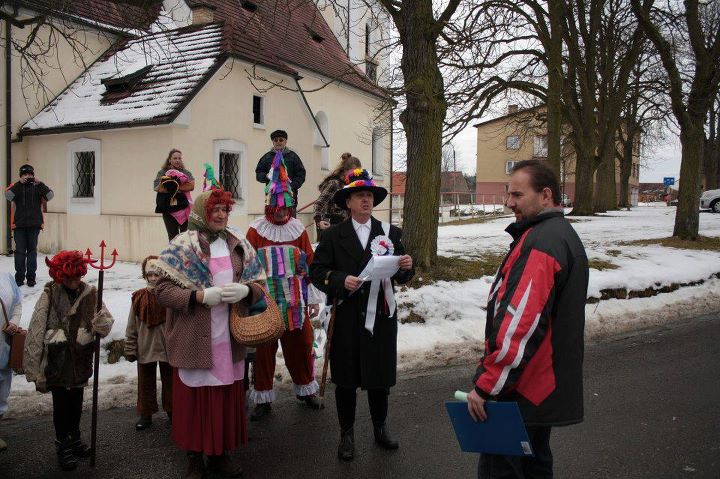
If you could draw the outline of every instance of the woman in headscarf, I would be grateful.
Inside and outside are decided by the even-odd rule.
[[[231,194],[220,189],[203,192],[195,201],[189,220],[189,230],[177,236],[161,254],[157,264],[160,275],[156,288],[159,303],[170,309],[166,324],[166,346],[169,363],[175,368],[173,375],[173,407],[172,438],[179,447],[188,452],[187,478],[201,478],[205,472],[204,453],[207,457],[207,469],[224,477],[238,477],[243,470],[228,454],[247,441],[247,430],[244,383],[244,363],[246,348],[235,341],[229,330],[230,305],[238,303],[240,315],[247,315],[250,307],[262,298],[261,284],[266,277],[254,250],[241,234],[227,228],[228,217],[233,203]]]
[[[316,225],[319,238],[321,232],[333,225],[340,223],[348,218],[347,211],[338,207],[333,200],[335,193],[343,188],[346,184],[345,180],[347,175],[355,169],[361,168],[361,161],[347,152],[341,155],[341,160],[335,169],[322,181],[318,187],[320,194],[315,203],[314,218]]]

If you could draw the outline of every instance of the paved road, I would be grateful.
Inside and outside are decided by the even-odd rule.
[[[588,345],[586,357],[586,422],[572,427],[554,429],[552,442],[558,478],[720,478],[720,374],[717,367],[720,356],[720,314],[685,321]],[[391,453],[374,447],[367,405],[362,395],[356,426],[357,455],[354,463],[341,463],[334,457],[338,434],[334,404],[322,411],[309,411],[289,397],[276,401],[273,416],[260,426],[252,426],[249,445],[237,452],[249,478],[315,478],[338,477],[402,478],[475,478],[477,456],[460,452],[442,404],[458,388],[467,389],[472,366],[438,369],[403,378],[392,391],[389,423],[400,439],[402,449]],[[85,462],[78,470],[79,477],[116,478],[120,479],[179,477],[184,467],[184,455],[170,443],[168,422],[159,418],[150,430],[137,434],[133,428],[136,413],[130,409],[115,409],[101,412],[99,433],[100,451],[97,470],[92,472]],[[51,437],[51,417],[42,417],[2,421],[2,434],[11,448],[0,455],[0,478],[69,477],[57,471]],[[84,430],[88,431],[89,413],[83,419]]]

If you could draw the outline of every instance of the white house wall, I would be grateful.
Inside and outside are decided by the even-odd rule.
[[[299,202],[302,207],[318,197],[317,185],[328,172],[321,169],[321,148],[315,145],[315,125],[298,92],[275,88],[261,95],[265,98],[265,127],[254,127],[252,116],[252,96],[257,93],[249,82],[245,69],[251,66],[236,60],[222,67],[191,102],[184,116],[190,119],[188,127],[177,125],[58,134],[26,137],[24,141],[37,174],[55,191],[55,197],[49,204],[39,246],[42,251],[56,251],[60,249],[86,249],[103,239],[119,251],[121,259],[138,261],[150,254],[157,254],[168,243],[161,215],[154,214],[155,194],[152,190],[152,181],[171,147],[181,149],[186,168],[196,177],[195,197],[202,190],[203,162],[213,163],[218,139],[245,145],[246,156],[243,186],[245,200],[235,206],[230,223],[244,231],[252,220],[264,212],[263,185],[255,181],[254,169],[260,156],[271,148],[269,133],[276,129],[285,129],[289,135],[288,145],[300,155],[307,171],[306,182],[300,190]],[[314,113],[324,112],[329,121],[330,169],[334,168],[342,152],[350,151],[366,163],[372,155],[367,133],[377,99],[350,87],[330,85],[320,91],[306,95]],[[101,215],[68,214],[68,143],[81,138],[100,140],[102,165],[100,183]],[[268,79],[293,87],[293,80],[270,71],[262,71]],[[320,83],[307,75],[301,82],[304,89],[311,89]],[[306,224],[312,224],[312,206],[298,216]],[[389,138],[383,141],[388,172],[389,170]],[[381,184],[388,186],[391,177],[387,174],[378,179]],[[379,212],[379,217],[387,219],[387,212]],[[378,209],[387,208],[387,199]],[[314,227],[308,230],[314,237]]]

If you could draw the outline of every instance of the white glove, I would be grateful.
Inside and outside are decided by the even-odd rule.
[[[222,302],[221,294],[222,296],[222,288],[218,287],[211,287],[203,290],[203,296],[202,303],[210,307],[215,306]]]
[[[228,283],[222,287],[222,301],[226,303],[236,303],[247,297],[250,291],[250,288],[244,284],[238,283]]]

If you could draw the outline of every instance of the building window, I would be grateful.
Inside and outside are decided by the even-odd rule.
[[[547,158],[548,152],[547,135],[537,135],[534,137],[533,152],[533,156],[539,158]]]
[[[511,174],[513,168],[517,162],[518,161],[512,160],[508,161],[506,161],[505,172],[507,175]]]
[[[383,169],[384,149],[382,132],[380,128],[373,128],[372,137],[372,149],[371,153],[372,159],[372,171],[374,176],[383,176]]]
[[[219,156],[219,181],[225,190],[231,192],[234,199],[242,199],[242,190],[240,184],[240,153],[236,152],[220,151]]]
[[[214,159],[214,166],[218,175],[218,180],[225,190],[229,191],[237,202],[236,206],[233,210],[233,215],[237,212],[247,212],[244,203],[244,193],[247,189],[247,179],[245,174],[246,158],[247,148],[245,144],[233,139],[223,139],[213,141]]]
[[[326,113],[322,111],[318,111],[315,116],[316,127],[314,134],[314,145],[320,148],[320,162],[322,170],[329,170],[330,167],[329,162],[329,121]]]
[[[264,125],[264,98],[260,96],[253,95],[253,124],[260,126]]]
[[[69,141],[67,145],[67,192],[67,211],[71,214],[100,214],[101,196],[100,184],[101,172],[101,141],[85,138]]]
[[[520,137],[518,136],[507,136],[506,141],[506,148],[512,150],[516,150],[520,148]]]
[[[74,168],[75,174],[73,180],[73,198],[91,198],[94,196],[95,174],[95,151],[76,151],[74,154]]]

